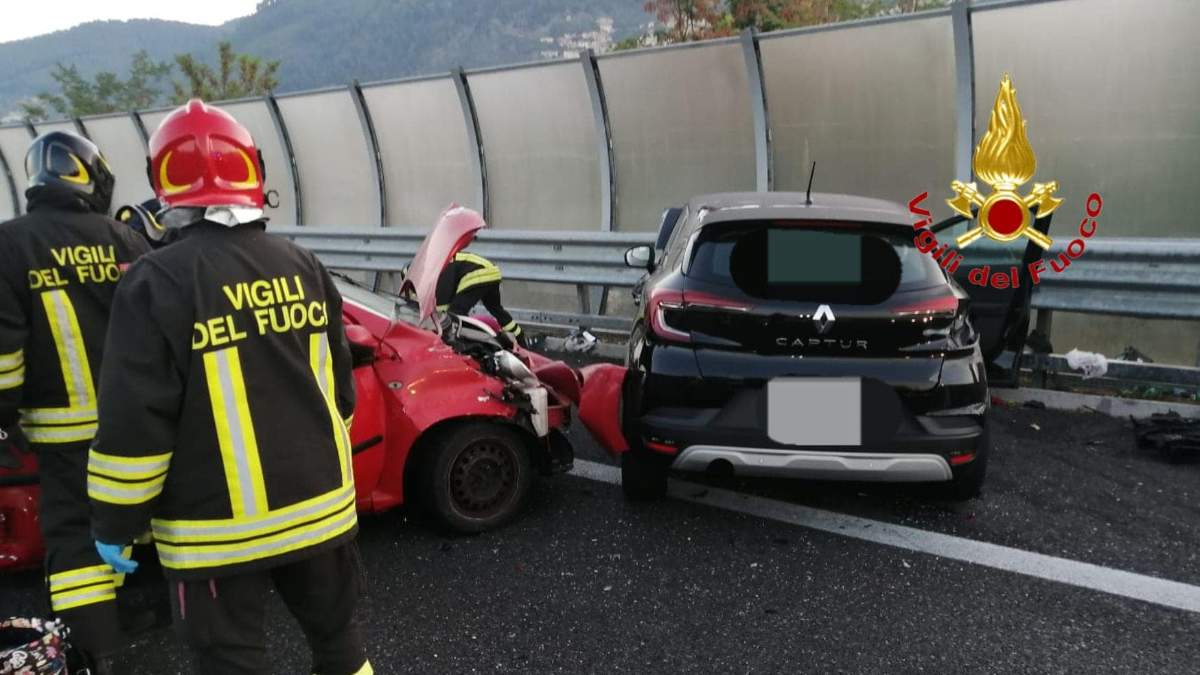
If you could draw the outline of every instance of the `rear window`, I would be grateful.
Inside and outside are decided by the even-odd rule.
[[[944,283],[944,276],[935,261],[915,248],[911,235],[886,226],[846,223],[797,225],[782,223],[757,223],[711,224],[699,232],[686,273],[688,277],[709,283],[735,286],[748,296],[782,300],[815,300],[860,303],[878,303],[896,291],[924,288]]]

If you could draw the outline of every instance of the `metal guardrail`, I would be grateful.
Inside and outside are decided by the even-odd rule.
[[[1155,319],[1200,320],[1200,239],[1113,238],[1089,240],[1081,257],[1070,259],[1070,266],[1061,272],[1054,272],[1050,262],[1065,254],[1069,240],[1060,238],[1043,257],[1046,268],[1033,296],[1032,305],[1039,310],[1054,310]],[[997,258],[997,249],[980,248],[969,260],[971,266],[988,264],[1006,269],[1011,262]]]
[[[628,247],[653,243],[654,237],[648,233],[615,233],[572,231],[506,231],[489,229],[479,233],[471,249],[500,265],[506,279],[547,283],[612,287],[632,287],[642,275],[642,271],[626,267],[623,254]],[[316,253],[329,268],[358,271],[399,272],[415,254],[426,232],[421,230],[394,228],[352,228],[342,229],[286,226],[270,227],[272,233],[287,237]]]
[[[1063,272],[1054,272],[1049,264],[1065,252],[1068,241],[1061,239],[1045,254],[1046,270],[1033,296],[1033,306],[1044,313],[1054,310],[1145,318],[1200,319],[1200,240],[1110,238],[1087,241],[1086,251]],[[632,287],[643,272],[624,266],[623,251],[632,246],[654,243],[651,233],[485,230],[480,233],[472,249],[500,264],[506,279],[604,289]],[[326,228],[283,226],[270,228],[273,233],[285,236],[314,251],[330,268],[369,272],[397,272],[411,259],[425,234],[422,230],[393,228]],[[521,319],[543,324],[580,325],[611,330],[628,330],[630,318],[604,315],[604,303],[591,303],[601,311],[590,311],[583,291],[579,313],[526,309],[514,312]],[[1000,249],[979,247],[969,264],[1007,267],[1012,261],[999,257]]]

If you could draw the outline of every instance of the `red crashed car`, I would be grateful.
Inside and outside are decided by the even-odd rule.
[[[519,512],[535,473],[552,474],[570,469],[574,453],[564,432],[577,405],[579,418],[603,446],[615,451],[625,450],[618,407],[625,368],[604,364],[578,369],[519,347],[492,322],[457,316],[435,317],[435,290],[442,268],[486,226],[477,212],[455,207],[445,212],[413,258],[402,292],[409,300],[380,295],[343,278],[338,282],[344,298],[343,317],[355,364],[357,404],[351,429],[358,511],[375,514],[415,500],[446,527],[459,532],[478,532],[499,526]],[[25,453],[4,453],[0,449],[0,569],[40,565],[42,549],[37,523],[34,457]]]

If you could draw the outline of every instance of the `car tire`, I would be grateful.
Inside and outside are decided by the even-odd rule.
[[[975,459],[969,463],[952,469],[953,476],[952,480],[943,485],[942,491],[945,498],[954,501],[965,501],[978,497],[981,493],[983,484],[985,480],[988,458],[991,448],[991,441],[987,423],[985,421],[982,435],[978,442]]]
[[[622,490],[628,499],[636,501],[652,501],[665,497],[667,490],[667,480],[671,461],[670,458],[655,455],[647,451],[632,447],[628,452],[623,454],[621,460]]]
[[[426,510],[445,528],[456,533],[473,534],[501,527],[520,511],[528,494],[532,481],[533,468],[527,441],[516,431],[496,422],[476,421],[456,425],[443,431],[431,439],[431,452],[422,463],[420,494]]]

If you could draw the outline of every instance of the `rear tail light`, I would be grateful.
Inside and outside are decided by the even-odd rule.
[[[650,295],[647,308],[651,330],[660,337],[669,340],[687,342],[691,340],[689,331],[673,328],[667,323],[666,316],[667,311],[684,309],[684,300],[682,291],[670,289],[656,289]]]
[[[674,455],[679,452],[679,448],[669,443],[649,440],[645,440],[644,444],[646,448],[656,453],[668,455]]]
[[[656,289],[650,294],[647,306],[648,318],[651,330],[660,337],[677,342],[691,342],[691,336],[688,330],[670,325],[667,316],[668,312],[691,308],[706,309],[716,309],[737,312],[748,312],[753,308],[745,303],[708,293],[692,291],[681,291],[673,289]]]
[[[955,316],[959,312],[960,302],[958,297],[952,294],[947,294],[899,306],[892,309],[894,315],[914,318],[935,317],[941,317],[946,318]]]
[[[963,451],[953,452],[950,454],[949,461],[950,465],[955,466],[966,464],[972,461],[976,458],[976,451],[971,450],[969,451]]]

